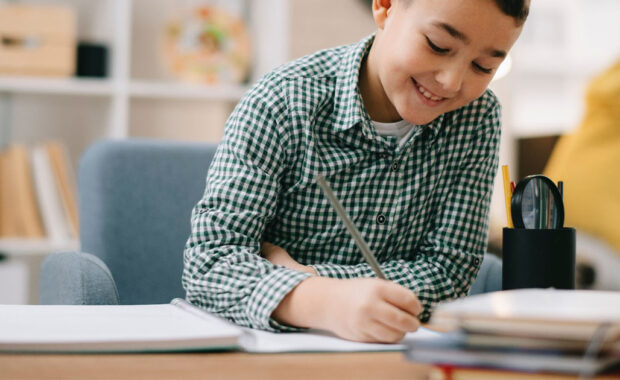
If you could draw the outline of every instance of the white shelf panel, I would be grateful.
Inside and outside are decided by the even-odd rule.
[[[139,98],[162,98],[185,99],[212,100],[238,101],[245,93],[249,88],[248,86],[238,85],[213,85],[185,84],[172,82],[142,81],[131,81],[129,88],[129,96]]]
[[[114,92],[114,87],[112,82],[108,79],[93,79],[71,78],[42,78],[22,76],[0,76],[0,92],[41,94],[72,95],[105,96],[111,96]]]
[[[57,241],[52,241],[48,239],[36,239],[14,238],[0,238],[0,253],[9,256],[26,256],[43,255],[60,251],[74,251],[79,249],[79,240]]]

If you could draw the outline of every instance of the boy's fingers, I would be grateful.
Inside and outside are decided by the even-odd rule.
[[[391,343],[395,343],[401,340],[404,336],[405,332],[400,330],[381,322],[377,321],[373,321],[373,323],[367,330],[365,335],[369,337],[368,341],[370,342]]]
[[[406,312],[390,304],[385,304],[384,307],[379,307],[373,319],[379,323],[386,325],[401,332],[412,332],[417,330],[420,326],[419,320],[414,316],[408,312]]]
[[[415,294],[410,290],[404,287],[394,283],[387,283],[381,295],[386,301],[402,310],[415,316],[419,315],[423,311],[423,307]]]

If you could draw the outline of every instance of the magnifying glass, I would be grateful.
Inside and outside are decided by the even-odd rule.
[[[524,229],[558,229],[563,228],[564,222],[564,207],[561,193],[555,183],[547,177],[542,175],[531,175],[519,181],[513,193],[511,201],[511,210],[514,227]]]

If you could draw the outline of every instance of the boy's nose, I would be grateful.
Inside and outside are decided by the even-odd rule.
[[[450,65],[443,68],[437,72],[436,76],[436,80],[442,87],[444,91],[448,94],[453,95],[459,92],[462,86],[463,80],[465,73],[465,69],[460,65]]]

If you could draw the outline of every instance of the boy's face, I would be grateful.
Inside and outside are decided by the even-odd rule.
[[[379,28],[373,46],[374,62],[368,64],[371,76],[377,76],[378,80],[383,91],[375,91],[369,95],[374,103],[379,103],[392,112],[390,116],[404,119],[415,124],[427,124],[442,114],[460,108],[482,95],[497,69],[521,32],[521,27],[517,25],[514,18],[503,13],[493,0],[413,0],[407,8],[401,1],[375,0],[373,7],[373,14]]]

